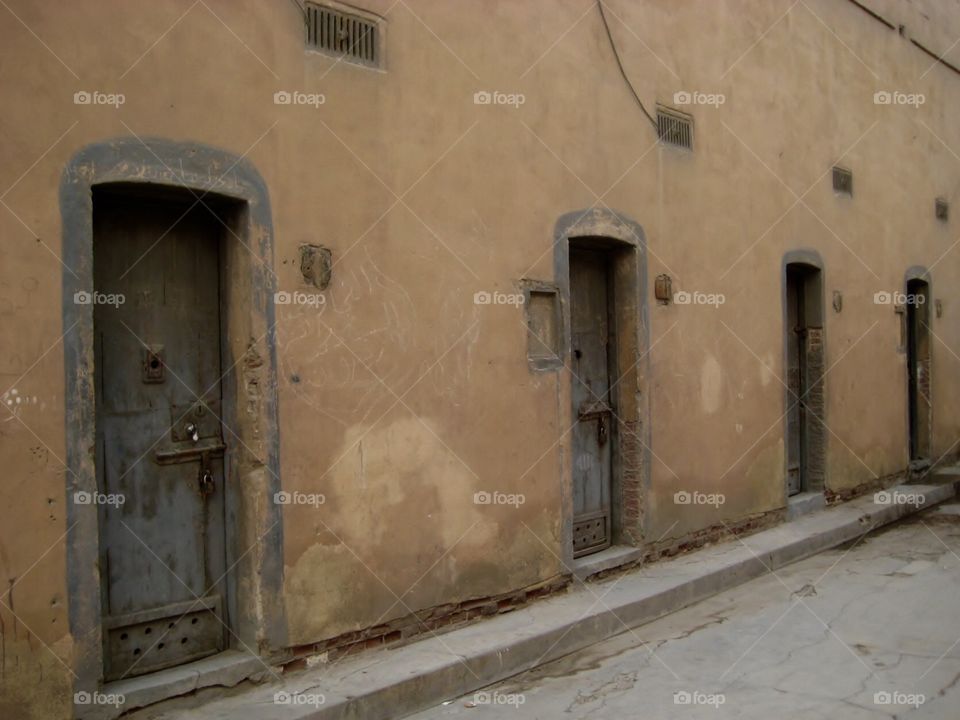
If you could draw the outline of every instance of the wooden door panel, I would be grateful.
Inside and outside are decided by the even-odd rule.
[[[98,195],[94,205],[95,286],[99,292],[125,297],[121,305],[98,304],[94,309],[96,343],[98,484],[103,495],[123,498],[122,505],[99,507],[104,621],[105,674],[108,679],[136,675],[224,649],[223,607],[224,539],[223,436],[220,423],[219,225],[206,209],[127,196]]]

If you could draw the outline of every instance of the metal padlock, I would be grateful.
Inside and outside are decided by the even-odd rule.
[[[198,484],[200,493],[205,496],[213,493],[215,489],[215,483],[212,472],[207,468],[202,468],[201,470]]]
[[[210,468],[208,453],[204,452],[201,456],[200,461],[200,471],[198,481],[198,490],[202,496],[207,496],[213,493],[215,489],[215,482],[212,470]]]

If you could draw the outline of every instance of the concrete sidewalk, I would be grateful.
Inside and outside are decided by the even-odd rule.
[[[761,532],[599,582],[577,584],[569,591],[520,609],[397,648],[379,650],[288,676],[283,683],[266,683],[186,710],[151,708],[148,717],[248,720],[376,720],[399,717],[465,694],[606,639],[793,562],[862,536],[866,532],[956,496],[952,471],[941,471],[942,485],[900,485],[885,492],[918,497],[918,504],[879,504],[869,495]]]

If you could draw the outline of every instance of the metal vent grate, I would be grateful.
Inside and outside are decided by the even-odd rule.
[[[690,116],[674,111],[658,108],[657,113],[657,127],[659,140],[666,144],[692,150],[692,139],[693,135],[692,120]]]
[[[847,169],[834,166],[832,170],[832,174],[833,190],[838,193],[852,196],[852,171]]]
[[[935,202],[935,215],[937,219],[944,222],[948,221],[949,213],[949,204],[944,198],[937,198]]]
[[[376,21],[326,6],[309,3],[306,6],[306,43],[308,48],[318,50],[344,59],[349,62],[375,67],[379,67],[381,63],[380,30],[379,25]]]

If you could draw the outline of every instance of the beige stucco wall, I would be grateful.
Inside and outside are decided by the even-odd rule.
[[[648,242],[648,279],[668,273],[675,289],[724,293],[721,308],[649,304],[649,365],[641,391],[648,409],[652,459],[644,535],[653,542],[784,505],[781,258],[791,248],[816,249],[825,265],[829,488],[842,491],[906,467],[906,382],[897,315],[872,301],[875,291],[901,289],[907,266],[932,266],[933,293],[945,310],[934,322],[934,456],[955,451],[960,343],[956,219],[943,226],[933,219],[933,198],[944,195],[958,208],[960,79],[848,2],[821,0],[795,6],[764,2],[608,3],[607,16],[628,74],[649,110],[681,90],[725,94],[722,107],[695,107],[695,152],[661,148],[617,71],[596,7],[569,2],[367,2],[364,8],[387,16],[387,69],[378,73],[305,52],[295,4],[208,0],[207,4],[11,2],[0,18],[2,181],[0,301],[4,345],[0,379],[24,401],[0,421],[0,560],[7,608],[0,608],[3,633],[1,715],[48,718],[65,711],[71,658],[65,564],[64,428],[58,179],[69,158],[87,144],[130,133],[214,145],[246,156],[266,179],[273,210],[279,290],[301,290],[298,245],[310,242],[331,247],[336,264],[324,308],[277,307],[282,486],[327,497],[321,509],[289,507],[284,514],[285,600],[291,645],[307,644],[424,607],[521,588],[563,572],[561,495],[569,473],[569,374],[529,372],[522,309],[474,305],[476,290],[514,292],[520,278],[553,280],[553,228],[560,215],[601,201],[643,225]],[[960,30],[956,4],[929,1],[898,22],[899,3],[877,3],[878,11],[942,52]],[[721,509],[675,506],[673,493],[682,489],[725,493]],[[73,105],[76,90],[122,92],[127,100],[120,109]],[[925,93],[921,108],[873,105],[873,92],[883,89]],[[524,93],[522,108],[478,106],[471,99],[478,89]],[[477,506],[471,500],[478,489],[525,494],[521,508]],[[854,170],[854,198],[835,198],[828,170],[836,161]],[[324,93],[320,109],[273,105],[277,90]],[[843,292],[843,312],[828,309],[833,290]]]

